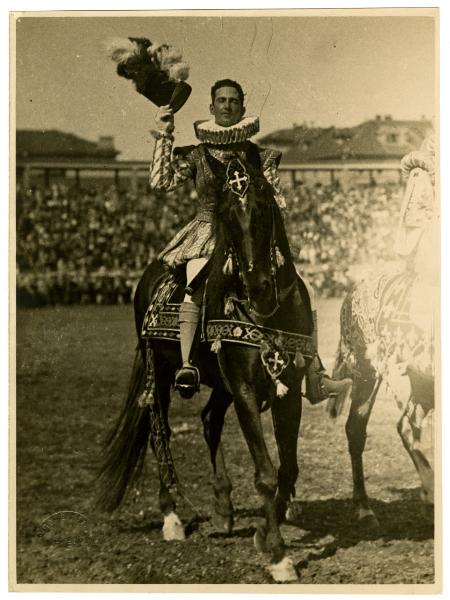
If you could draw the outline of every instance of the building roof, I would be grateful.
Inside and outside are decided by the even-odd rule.
[[[416,121],[394,120],[390,117],[383,118],[378,117],[353,127],[345,128],[337,128],[333,127],[318,129],[309,129],[309,133],[304,131],[299,135],[298,128],[293,128],[289,137],[286,130],[276,131],[261,139],[260,143],[265,144],[284,145],[289,147],[283,154],[283,164],[293,164],[336,160],[381,159],[400,159],[409,152],[419,148],[427,132],[431,127],[431,122],[424,119]],[[291,143],[286,143],[290,137]]]
[[[293,127],[288,129],[282,129],[268,134],[259,139],[260,143],[270,145],[270,144],[283,145],[300,145],[317,137],[322,132],[322,128],[310,127],[303,125],[293,125]]]
[[[53,130],[17,130],[16,135],[16,154],[17,158],[26,159],[42,159],[51,157],[63,160],[68,158],[87,159],[92,158],[115,159],[119,152],[114,148],[113,138],[108,136],[100,137],[98,142],[94,142],[84,139],[72,134],[51,129]]]

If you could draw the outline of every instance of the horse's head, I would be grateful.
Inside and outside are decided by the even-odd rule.
[[[225,271],[238,273],[250,307],[256,312],[265,315],[274,310],[277,302],[277,296],[274,256],[275,247],[274,232],[274,201],[270,187],[264,178],[257,174],[241,184],[244,188],[231,188],[226,186],[216,210],[216,224],[220,249],[225,261]]]

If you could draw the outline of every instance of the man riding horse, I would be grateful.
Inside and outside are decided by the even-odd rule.
[[[262,149],[250,141],[251,137],[259,131],[259,119],[255,117],[245,117],[244,94],[241,86],[230,78],[215,82],[211,89],[210,120],[195,122],[194,129],[200,145],[173,148],[174,112],[168,104],[159,108],[156,118],[157,130],[154,134],[156,140],[153,158],[150,168],[150,186],[156,190],[169,192],[189,181],[193,181],[198,195],[198,209],[195,218],[180,230],[158,257],[171,269],[186,265],[186,286],[184,299],[180,306],[179,318],[182,364],[176,375],[175,386],[185,398],[191,396],[199,389],[199,370],[192,362],[192,348],[201,312],[200,302],[196,298],[194,287],[213,252],[215,244],[213,222],[214,209],[225,189],[233,189],[245,203],[245,192],[248,185],[248,172],[256,170],[262,174],[272,187],[275,200],[280,209],[285,209],[286,205],[281,189],[277,169],[282,153],[269,149]],[[352,383],[350,379],[334,380],[325,375],[320,359],[317,355],[308,368],[306,393],[311,402],[319,402],[331,395],[348,395]],[[264,282],[261,282],[261,293],[264,293]],[[313,338],[317,341],[317,330]]]
[[[215,528],[229,534],[233,527],[232,483],[227,471],[221,437],[226,412],[232,403],[254,464],[254,487],[262,501],[264,520],[253,537],[257,550],[271,555],[267,568],[276,582],[296,581],[298,575],[280,532],[280,524],[290,516],[298,474],[298,442],[302,409],[302,380],[309,371],[307,395],[312,402],[329,394],[349,392],[351,381],[335,382],[324,378],[313,340],[313,318],[307,290],[295,271],[279,205],[284,205],[277,176],[278,152],[260,149],[248,139],[258,131],[258,119],[244,118],[244,97],[241,87],[231,79],[217,82],[211,91],[213,121],[194,124],[200,145],[172,150],[174,125],[173,114],[185,103],[191,88],[172,74],[172,61],[180,55],[164,45],[151,44],[150,39],[128,39],[117,45],[112,55],[119,57],[118,73],[133,80],[137,91],[161,107],[157,117],[156,148],[149,176],[152,187],[166,192],[193,180],[199,199],[196,218],[179,232],[157,260],[147,265],[134,294],[134,312],[138,345],[125,404],[105,446],[105,460],[100,472],[99,505],[111,511],[119,507],[132,483],[140,476],[149,442],[158,462],[159,504],[164,520],[162,533],[165,540],[185,540],[185,529],[177,511],[177,498],[185,498],[170,451],[169,407],[173,380],[183,397],[191,397],[201,382],[212,390],[201,414],[205,440],[208,446],[213,475]],[[266,443],[260,413],[266,409],[271,411],[279,464],[277,470]],[[201,303],[203,317],[199,344],[194,343]],[[179,345],[173,342],[181,337],[182,369]],[[175,324],[180,310],[180,332]],[[165,80],[163,62],[169,73]],[[154,60],[160,54],[168,60]]]

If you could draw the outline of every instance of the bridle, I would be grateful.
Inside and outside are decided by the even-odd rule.
[[[248,313],[262,319],[268,319],[275,315],[281,307],[281,306],[293,290],[295,289],[297,283],[295,279],[293,282],[286,287],[279,290],[277,285],[275,282],[275,305],[273,309],[266,313],[261,312],[254,308],[252,304],[251,298],[242,299],[232,296],[229,298],[234,302],[243,305],[247,313]]]
[[[237,265],[239,274],[246,294],[246,298],[240,298],[233,296],[229,296],[229,300],[244,307],[246,313],[255,317],[262,319],[268,319],[274,316],[288,297],[296,287],[298,280],[294,277],[293,281],[284,288],[279,289],[277,277],[277,264],[275,234],[275,219],[274,208],[272,204],[271,208],[272,226],[270,245],[270,262],[271,282],[275,297],[275,301],[273,309],[267,312],[258,311],[255,307],[242,274],[245,272],[251,273],[254,268],[254,264],[252,260],[250,261],[247,269],[244,269],[232,242],[228,254],[234,258]]]

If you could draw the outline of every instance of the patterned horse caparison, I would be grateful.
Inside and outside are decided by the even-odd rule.
[[[345,297],[341,309],[340,321],[341,333],[333,376],[351,376],[354,381],[351,406],[346,424],[346,430],[352,463],[353,483],[353,497],[358,519],[373,525],[379,524],[370,506],[366,491],[362,457],[365,445],[367,425],[378,391],[383,380],[396,399],[402,413],[397,428],[405,448],[412,459],[421,480],[423,500],[432,503],[434,491],[433,458],[433,440],[429,433],[433,429],[434,407],[434,337],[431,329],[420,327],[411,308],[415,294],[420,293],[417,275],[411,271],[375,273],[353,287]],[[337,417],[343,409],[331,399],[327,408],[332,417]]]

